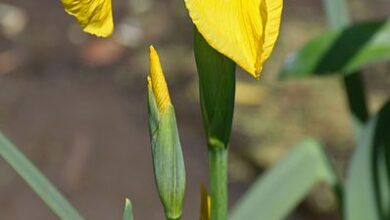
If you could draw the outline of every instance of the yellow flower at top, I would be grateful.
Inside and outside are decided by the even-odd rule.
[[[169,92],[162,68],[160,62],[159,57],[156,51],[153,46],[150,46],[150,73],[148,77],[148,86],[152,91],[154,95],[158,109],[159,109],[160,113],[164,112],[171,103]]]
[[[283,0],[185,0],[186,6],[189,11],[190,16],[194,24],[210,46],[231,59],[256,78],[259,78],[265,60],[270,56],[279,33],[279,29],[283,4]]]
[[[102,37],[106,37],[111,35],[113,31],[114,27],[112,13],[112,4],[111,0],[61,0],[66,12],[75,17],[80,25],[82,26],[84,31],[97,36]]]

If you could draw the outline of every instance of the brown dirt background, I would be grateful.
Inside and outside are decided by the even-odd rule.
[[[81,32],[71,17],[65,14],[59,0],[7,0],[3,2],[20,7],[27,16],[28,22],[24,30],[11,38],[0,35],[0,129],[56,184],[87,219],[103,220],[110,219],[121,219],[124,198],[129,197],[134,205],[135,219],[163,219],[163,214],[153,180],[147,122],[145,78],[148,72],[148,45],[153,44],[157,47],[166,73],[176,110],[187,169],[187,188],[183,219],[198,219],[199,201],[199,183],[207,181],[207,157],[197,96],[197,81],[192,52],[192,27],[181,0],[153,0],[147,1],[113,0],[116,25],[119,34],[106,40],[98,39]],[[231,207],[260,172],[272,164],[293,144],[306,136],[314,136],[322,141],[343,175],[353,143],[345,104],[340,82],[336,78],[317,79],[300,82],[277,82],[277,73],[287,53],[325,29],[325,22],[320,1],[300,0],[287,0],[285,4],[283,23],[280,39],[273,56],[267,65],[260,82],[253,80],[239,69],[238,74],[237,108],[231,145],[232,151],[229,189]],[[4,161],[0,159],[0,220],[49,220],[57,218]],[[327,187],[318,186],[288,219],[295,220],[323,220],[340,219],[335,208],[334,200]],[[389,63],[371,67],[366,70],[371,108],[374,112],[389,95]],[[387,16],[390,10],[386,0],[354,0],[349,2],[353,10],[354,21]],[[137,36],[131,40],[125,36]]]

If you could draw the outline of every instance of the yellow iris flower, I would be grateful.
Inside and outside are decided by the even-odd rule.
[[[82,26],[84,31],[97,36],[104,37],[110,36],[112,33],[114,28],[112,12],[112,4],[111,0],[61,0],[66,12],[75,17],[80,25]]]
[[[259,78],[262,67],[266,59],[270,56],[279,33],[279,29],[283,4],[283,0],[185,0],[186,6],[189,11],[190,16],[194,24],[210,46],[231,59],[256,78]]]

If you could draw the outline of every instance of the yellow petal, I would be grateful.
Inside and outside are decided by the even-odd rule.
[[[106,37],[112,34],[114,27],[112,13],[112,4],[111,0],[61,0],[66,12],[75,17],[80,25],[82,26],[84,31],[102,37]]]
[[[244,69],[255,77],[259,78],[264,61],[270,56],[279,32],[280,23],[283,0],[185,0],[186,6],[193,22],[199,31],[210,45],[221,53],[233,60]]]
[[[164,112],[166,109],[171,103],[170,97],[168,89],[162,68],[160,62],[159,57],[156,51],[153,46],[150,46],[150,73],[148,77],[148,85],[152,90],[156,100],[157,106],[160,112]]]
[[[201,192],[201,201],[200,220],[210,220],[210,212],[211,204],[210,197],[205,186],[202,183],[200,188]]]

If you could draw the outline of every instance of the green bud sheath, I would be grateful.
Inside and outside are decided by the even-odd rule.
[[[218,52],[210,46],[208,44],[199,32],[195,28],[195,38],[194,45],[195,55],[199,78],[200,99],[204,124],[208,145],[212,148],[227,148],[231,133],[235,96],[235,63],[228,58]]]
[[[163,112],[160,112],[152,89],[150,87],[148,91],[149,127],[150,131],[150,138],[152,149],[153,164],[155,180],[161,201],[164,207],[166,218],[170,220],[176,219],[180,219],[182,213],[182,209],[185,189],[185,169],[183,157],[176,121],[175,114],[173,106],[170,103]]]
[[[228,180],[227,175],[228,145],[231,134],[235,97],[235,63],[211,47],[199,32],[195,28],[194,39],[194,48],[199,80],[200,99],[203,118],[207,141],[209,156],[210,191],[211,203],[211,220],[227,220],[228,202],[227,184]]]

